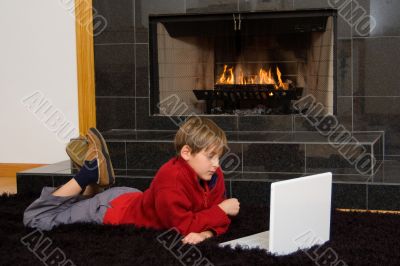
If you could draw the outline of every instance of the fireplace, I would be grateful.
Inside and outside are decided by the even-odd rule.
[[[179,99],[185,106],[178,115],[207,114],[218,115],[291,115],[296,113],[292,105],[294,101],[305,95],[311,94],[326,107],[327,112],[336,114],[336,10],[310,10],[300,11],[221,14],[202,15],[196,14],[150,16],[150,96],[151,114],[156,115],[173,115],[176,108],[168,99]]]

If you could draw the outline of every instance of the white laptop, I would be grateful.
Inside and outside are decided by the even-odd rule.
[[[303,177],[271,183],[270,220],[270,230],[219,244],[221,246],[229,246],[233,248],[238,245],[244,248],[261,248],[277,255],[285,255],[296,251],[299,249],[306,249],[318,244],[322,244],[329,240],[330,235],[331,195],[332,185],[332,173],[326,173]]]

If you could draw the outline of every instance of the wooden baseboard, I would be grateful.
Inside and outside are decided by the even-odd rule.
[[[20,171],[28,170],[29,169],[38,167],[46,165],[47,164],[34,164],[14,163],[0,163],[0,177],[16,177],[16,173]]]

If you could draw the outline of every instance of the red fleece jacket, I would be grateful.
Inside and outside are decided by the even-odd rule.
[[[145,192],[140,192],[126,193],[116,198],[110,202],[111,207],[107,209],[103,222],[106,224],[132,224],[157,229],[167,229],[175,227],[183,235],[193,232],[199,233],[203,231],[210,230],[219,235],[226,232],[230,223],[230,219],[218,205],[225,199],[225,188],[222,170],[219,167],[216,172],[217,176],[216,183],[210,190],[208,182],[202,180],[204,186],[201,186],[196,173],[187,163],[182,157],[178,156],[171,159],[160,168],[150,186]]]

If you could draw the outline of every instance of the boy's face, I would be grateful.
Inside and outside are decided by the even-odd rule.
[[[189,146],[186,145],[182,148],[181,155],[193,169],[197,174],[200,179],[207,181],[211,180],[212,176],[215,172],[219,165],[219,161],[221,154],[213,149],[208,149],[210,150],[203,149],[199,152],[195,154],[191,154]]]

